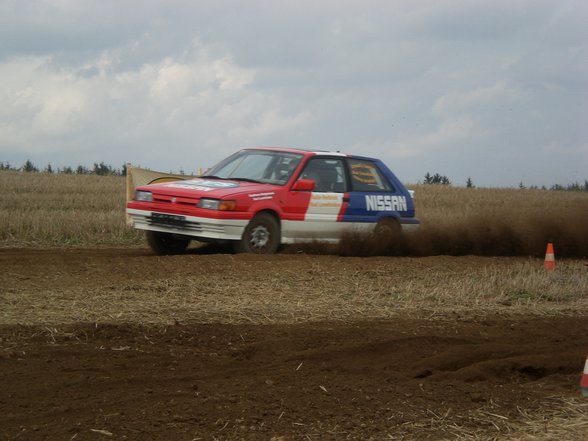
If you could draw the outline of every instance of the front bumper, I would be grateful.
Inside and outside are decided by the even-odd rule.
[[[218,219],[180,215],[172,215],[155,211],[134,209],[127,208],[126,212],[131,216],[133,227],[137,229],[161,232],[191,236],[195,238],[202,238],[222,240],[240,240],[249,220]]]

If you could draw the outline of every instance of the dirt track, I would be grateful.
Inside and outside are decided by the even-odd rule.
[[[334,311],[334,319],[271,324],[172,322],[168,324],[147,324],[131,320],[54,324],[41,324],[38,311],[30,323],[5,315],[0,339],[0,440],[92,440],[119,439],[142,440],[204,440],[457,439],[524,438],[525,433],[546,434],[562,421],[554,419],[558,411],[583,406],[577,387],[588,345],[585,317],[489,313],[481,319],[458,315],[427,317],[397,315],[387,319],[340,319]],[[82,306],[81,293],[107,290],[112,286],[141,288],[140,280],[161,288],[160,280],[193,272],[196,263],[212,282],[230,261],[244,287],[251,278],[261,277],[250,266],[286,268],[307,279],[310,294],[313,282],[312,268],[321,263],[321,277],[343,265],[358,265],[355,260],[339,260],[321,256],[279,256],[261,259],[249,256],[197,255],[156,258],[143,249],[115,250],[103,249],[77,252],[1,250],[3,301],[11,315],[28,307],[24,299],[32,288],[53,294],[75,284],[79,290],[69,294],[70,310]],[[65,306],[46,301],[45,307],[49,316]],[[371,268],[391,264],[389,259],[368,261]],[[422,262],[398,260],[393,264],[419,266]],[[426,265],[448,261],[441,257],[428,260]],[[491,261],[470,259],[473,264],[489,265]],[[455,268],[467,267],[465,257]],[[490,264],[508,265],[503,258]],[[365,270],[366,278],[379,274]],[[126,301],[117,294],[116,302]],[[129,266],[119,264],[126,258]]]

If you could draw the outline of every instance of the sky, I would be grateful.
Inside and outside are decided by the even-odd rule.
[[[0,161],[19,167],[28,159],[41,168],[50,163],[53,168],[104,163],[120,168],[124,163],[164,171],[193,171],[211,166],[242,147],[278,146],[339,151],[381,158],[406,183],[418,183],[428,173],[446,175],[454,185],[465,185],[468,178],[481,187],[547,186],[585,181],[588,173],[588,0],[299,0],[295,1],[151,0],[0,0]]]

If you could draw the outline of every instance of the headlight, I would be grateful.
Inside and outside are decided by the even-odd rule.
[[[151,202],[152,200],[152,193],[147,191],[136,190],[135,193],[134,200],[136,201],[147,202]]]
[[[232,211],[236,209],[236,201],[232,200],[220,200],[216,199],[202,198],[196,205],[197,207],[206,209],[224,211]]]
[[[197,204],[196,206],[200,208],[215,210],[217,210],[219,205],[220,200],[214,199],[210,199],[202,198]]]

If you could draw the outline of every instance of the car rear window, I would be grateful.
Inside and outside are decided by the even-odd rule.
[[[395,190],[388,181],[382,174],[376,165],[372,162],[367,160],[349,159],[349,163],[352,185],[352,191],[373,192],[392,192]]]

